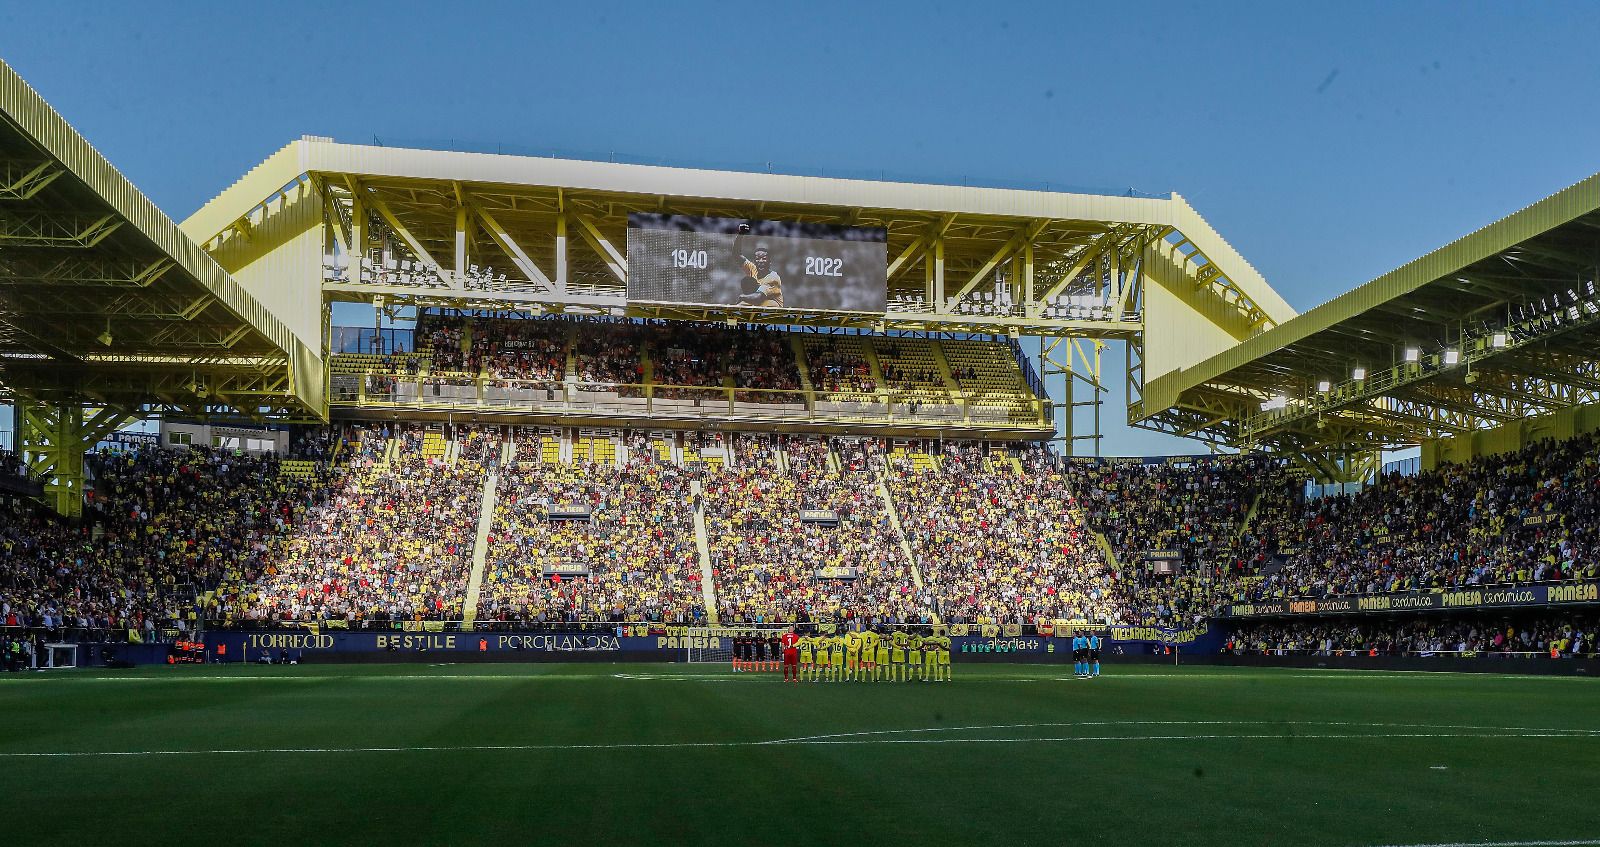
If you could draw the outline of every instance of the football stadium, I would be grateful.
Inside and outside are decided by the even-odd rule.
[[[168,217],[8,65],[0,63],[0,397],[16,414],[0,467],[0,785],[6,843],[450,843],[1600,845],[1593,789],[1600,762],[1600,450],[1600,175],[1583,180],[1298,314],[1184,196],[1080,193],[649,165],[298,137],[270,154],[181,221]],[[1191,440],[1186,455],[1103,456],[1101,423],[1120,421]]]

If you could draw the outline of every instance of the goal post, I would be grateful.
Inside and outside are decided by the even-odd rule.
[[[720,645],[715,647],[702,646],[698,647],[692,646],[685,648],[685,661],[692,664],[722,664],[731,666],[733,659],[733,648],[730,639],[716,639]]]
[[[737,672],[778,672],[781,668],[781,657],[778,652],[777,639],[793,625],[764,624],[751,626],[713,627],[711,636],[701,639],[701,643],[684,647],[684,661],[693,664],[720,664]],[[760,641],[758,646],[751,641]]]
[[[64,669],[77,667],[78,644],[73,643],[45,643],[44,648],[44,654],[38,657],[39,669]]]

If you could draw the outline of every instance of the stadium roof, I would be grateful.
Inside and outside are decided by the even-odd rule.
[[[1600,175],[1593,176],[1210,358],[1150,381],[1129,416],[1151,427],[1246,446],[1269,446],[1305,453],[1400,445],[1482,429],[1600,398],[1600,376],[1594,357],[1600,302],[1594,286],[1600,267]]]
[[[362,301],[382,296],[397,304],[593,309],[644,316],[721,319],[722,314],[642,308],[625,300],[627,212],[644,211],[882,226],[888,230],[890,306],[886,328],[1094,335],[1135,338],[1144,329],[1133,285],[1093,285],[1133,268],[1141,255],[1166,251],[1183,272],[1171,277],[1182,298],[1203,298],[1247,331],[1260,331],[1295,314],[1276,292],[1182,197],[1145,198],[721,171],[494,154],[356,145],[307,136],[278,150],[182,223],[185,232],[220,257],[236,233],[267,220],[262,206],[300,182],[314,182],[328,204],[330,240],[344,247],[366,227],[393,234],[397,249],[443,277],[444,285],[377,285],[354,278],[327,281],[322,289],[329,298]],[[959,301],[977,297],[1000,269],[1026,251],[1039,264],[1032,301],[1022,295],[1009,313],[963,311]],[[1052,319],[1051,299],[1085,292],[1106,308],[1094,319]],[[751,315],[753,321],[875,326],[884,316]],[[510,282],[488,287],[458,284],[468,264],[491,264],[511,273]]]
[[[324,406],[321,358],[165,216],[11,69],[0,61],[0,391],[18,402],[87,403],[130,412],[166,410],[187,414],[320,415]]]

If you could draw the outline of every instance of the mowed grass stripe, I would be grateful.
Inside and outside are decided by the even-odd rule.
[[[1553,686],[1525,678],[1115,666],[1100,681],[1077,683],[1055,666],[958,666],[954,684],[782,684],[775,675],[735,675],[722,668],[611,665],[306,667],[164,668],[123,675],[87,670],[51,678],[91,684],[0,682],[0,794],[26,812],[7,819],[7,838],[18,844],[102,840],[110,833],[129,843],[330,844],[497,843],[762,844],[823,843],[1027,845],[1305,845],[1309,847],[1581,839],[1595,835],[1591,819],[1553,806],[1550,786],[1585,786],[1600,767],[1600,723],[1591,680]]]

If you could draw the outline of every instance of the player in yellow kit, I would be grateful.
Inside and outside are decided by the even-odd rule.
[[[852,630],[844,636],[845,642],[846,678],[854,682],[860,675],[861,665],[862,633]]]
[[[831,645],[831,636],[818,634],[817,638],[817,658],[819,677],[824,681],[832,681],[833,675]]]
[[[798,642],[800,674],[801,678],[811,681],[815,681],[815,640],[813,636],[807,635],[800,638]]]
[[[845,676],[845,636],[835,634],[830,640],[831,652],[831,662],[834,672],[833,679],[842,680]]]
[[[891,670],[889,677],[891,681],[905,681],[906,653],[909,642],[907,634],[902,630],[896,630],[891,637]]]
[[[907,679],[920,679],[923,668],[923,637],[917,633],[911,633],[908,639],[907,666]]]
[[[865,680],[869,678],[876,680],[877,676],[876,653],[878,649],[879,635],[870,629],[861,633],[861,667],[858,673],[860,679]]]
[[[924,653],[924,663],[923,674],[925,679],[933,681],[942,681],[942,669],[948,669],[948,637],[937,634],[932,634],[924,637],[923,641]]]

